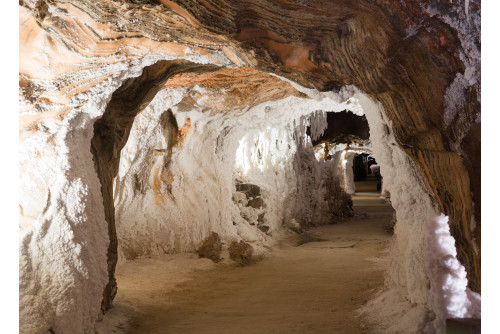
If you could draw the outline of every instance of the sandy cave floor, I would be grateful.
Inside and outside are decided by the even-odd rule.
[[[114,303],[114,307],[96,327],[96,333],[350,333],[370,333],[370,329],[365,327],[353,312],[367,301],[374,292],[383,285],[383,275],[388,263],[387,255],[390,236],[384,226],[392,217],[393,208],[379,198],[377,193],[365,191],[373,187],[373,182],[357,183],[358,192],[353,197],[355,217],[343,223],[310,229],[302,235],[295,235],[285,240],[263,260],[247,267],[238,267],[228,260],[215,264],[206,259],[198,259],[195,254],[180,254],[135,260],[119,267],[116,274],[119,290]]]

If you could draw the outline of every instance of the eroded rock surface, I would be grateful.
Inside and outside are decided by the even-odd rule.
[[[260,189],[261,188],[256,185],[247,183],[237,183],[236,186],[236,191],[244,193],[246,195],[247,199],[250,199],[255,197],[260,196]]]
[[[204,258],[208,258],[215,262],[219,262],[221,259],[222,246],[222,242],[220,237],[216,232],[212,232],[203,242],[197,252],[199,256]]]
[[[252,245],[241,240],[240,242],[233,241],[229,247],[230,258],[238,263],[243,266],[251,264],[252,262],[253,249]]]
[[[262,197],[256,197],[248,201],[248,206],[249,206],[256,209],[260,208],[264,205],[264,201]]]
[[[113,274],[118,255],[114,200],[126,207],[127,200],[152,191],[152,207],[166,210],[178,204],[173,194],[181,182],[197,185],[190,177],[177,178],[172,172],[173,157],[193,135],[215,123],[218,133],[207,133],[215,146],[206,143],[191,164],[204,171],[203,180],[223,180],[227,186],[206,188],[207,197],[186,199],[191,205],[220,201],[219,193],[231,194],[232,180],[203,166],[204,152],[226,163],[233,158],[223,149],[234,132],[228,124],[230,117],[242,115],[265,103],[269,104],[254,114],[275,126],[262,132],[269,138],[280,131],[281,138],[294,132],[285,126],[300,123],[299,111],[292,109],[301,101],[314,110],[365,110],[373,144],[396,181],[388,184],[398,215],[395,243],[410,254],[423,252],[422,231],[432,215],[443,213],[450,217],[450,228],[471,289],[480,292],[481,227],[480,178],[480,3],[476,1],[457,2],[384,0],[354,1],[274,1],[252,0],[207,2],[191,1],[26,0],[20,2],[20,167],[21,183],[20,216],[20,291],[22,324],[24,331],[91,332],[102,302],[102,311],[108,308],[117,289]],[[125,186],[125,177],[118,175],[123,149],[135,120],[158,93],[169,90],[176,102],[162,111],[162,146],[150,145],[147,157],[135,164],[143,169],[131,171],[134,187]],[[122,232],[124,257],[132,258],[158,252],[191,250],[199,240],[182,227],[166,230],[159,219],[154,227]],[[405,276],[390,274],[411,301],[421,305],[429,305],[421,256],[399,262],[394,271],[415,273]],[[224,222],[216,226],[215,219],[191,228],[220,229],[229,237],[257,238],[258,227],[232,223],[237,211],[219,219],[219,213],[207,209],[205,215]],[[326,223],[353,213],[345,204],[350,199],[330,176],[320,188],[333,189],[324,206],[336,209],[332,217],[323,217]],[[287,180],[303,192],[297,195],[304,202],[321,194],[304,186],[325,168],[310,169],[310,178],[284,170]],[[321,219],[306,220],[314,211],[302,214],[266,212],[266,220],[300,228]],[[285,120],[280,128],[273,116],[285,117],[273,102],[299,116]],[[177,124],[177,115],[193,110],[197,118]],[[312,166],[299,158],[294,167],[297,172]],[[296,198],[285,196],[282,207],[294,207]],[[289,142],[275,143],[283,151],[294,151]],[[241,119],[240,129],[255,119]],[[286,182],[285,194],[294,193]],[[210,122],[196,122],[210,116]],[[398,166],[404,166],[405,172],[397,171]],[[67,279],[59,280],[62,271]]]

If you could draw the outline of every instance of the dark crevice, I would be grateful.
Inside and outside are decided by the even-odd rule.
[[[325,141],[337,143],[350,143],[354,140],[368,140],[370,132],[367,120],[365,116],[358,116],[351,112],[345,110],[341,112],[326,112],[328,127],[318,139],[312,141],[313,147]],[[307,129],[307,134],[311,135],[310,130],[310,126]]]

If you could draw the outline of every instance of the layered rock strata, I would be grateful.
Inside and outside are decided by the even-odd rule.
[[[397,202],[396,249],[406,244],[418,262],[423,243],[420,237],[426,217],[441,212],[450,217],[451,234],[456,240],[458,258],[465,267],[470,288],[480,292],[480,173],[480,19],[480,4],[474,1],[466,1],[464,6],[450,2],[368,1],[220,1],[216,3],[191,1],[60,1],[20,1],[20,49],[21,239],[21,302],[26,331],[91,332],[100,306],[96,302],[104,290],[103,309],[108,308],[115,291],[113,272],[117,254],[113,186],[120,162],[120,155],[136,117],[162,88],[188,90],[177,105],[178,109],[196,107],[213,115],[237,110],[246,111],[264,102],[295,98],[317,101],[326,98],[321,92],[335,92],[333,99],[345,107],[350,101],[342,87],[354,85],[372,99],[358,95],[370,126],[370,136],[383,170],[394,171],[401,165],[409,171],[405,176],[422,184],[422,189],[395,182],[390,190],[393,197],[407,190],[415,192],[415,209]],[[172,178],[168,166],[169,158],[189,130],[189,121],[179,128],[167,108],[162,119],[167,140],[154,163],[163,166],[156,172],[158,200],[168,195]],[[426,299],[413,291],[424,291],[425,276],[414,287],[410,279],[401,277],[393,283],[403,287],[410,299],[425,306]],[[400,272],[418,272],[419,264],[401,262],[392,269],[396,278]],[[227,92],[226,99],[218,100],[218,89]],[[289,83],[269,74],[273,73],[303,86]],[[72,279],[59,282],[60,272]],[[200,92],[196,85],[214,88]],[[411,240],[409,230],[417,236]]]

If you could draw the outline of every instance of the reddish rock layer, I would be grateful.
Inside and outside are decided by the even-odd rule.
[[[381,103],[392,123],[397,140],[416,164],[429,191],[444,213],[450,216],[452,234],[456,240],[459,259],[467,269],[470,288],[480,292],[480,254],[475,253],[472,245],[474,236],[479,243],[480,219],[480,183],[476,171],[479,165],[480,126],[477,121],[480,108],[480,80],[472,84],[453,95],[453,85],[463,72],[471,83],[467,70],[473,65],[470,49],[478,43],[479,35],[471,42],[466,36],[469,25],[456,24],[447,18],[458,16],[457,7],[450,2],[434,3],[423,1],[284,1],[162,1],[108,1],[71,1],[47,4],[43,1],[22,1],[20,9],[20,93],[25,102],[22,112],[38,114],[24,117],[23,123],[31,126],[40,117],[64,117],[70,102],[76,106],[78,94],[87,92],[94,86],[118,75],[123,69],[123,65],[147,55],[170,56],[200,55],[214,64],[256,68],[262,71],[275,72],[307,86],[325,90],[337,89],[343,85],[355,85]],[[187,83],[217,81],[215,77],[179,78],[179,82]],[[257,103],[259,99],[249,101],[235,86],[233,93],[240,103]],[[478,14],[479,8],[475,3],[467,8],[467,17]],[[471,232],[471,218],[474,212],[478,228]],[[449,109],[453,111],[451,123],[443,122]],[[231,75],[244,77],[244,72],[234,71]]]
[[[193,73],[187,73],[178,75],[174,77],[166,83],[165,87],[174,88],[187,87],[191,88],[186,98],[182,101],[180,106],[184,105],[189,109],[196,107],[206,111],[213,111],[223,112],[237,109],[250,108],[267,101],[271,101],[285,98],[289,96],[295,96],[303,98],[308,96],[295,90],[291,85],[268,73],[251,68],[239,68],[233,69],[227,68],[223,68],[217,71],[203,74]],[[204,88],[203,92],[192,88],[196,85],[200,87]],[[200,99],[203,95],[203,105],[200,105]]]
[[[417,165],[428,188],[444,213],[450,216],[452,233],[457,242],[458,256],[467,269],[470,287],[480,292],[480,256],[474,252],[472,245],[473,236],[479,242],[479,227],[471,233],[471,220],[473,213],[471,189],[475,194],[476,224],[480,226],[479,182],[476,171],[480,160],[478,148],[480,141],[479,130],[468,131],[477,127],[475,120],[480,110],[477,94],[480,83],[469,87],[467,96],[458,107],[458,116],[450,127],[442,123],[446,104],[445,95],[456,74],[465,71],[465,64],[459,59],[466,42],[461,36],[465,33],[446,23],[446,15],[456,15],[457,9],[450,4],[443,4],[437,9],[442,15],[431,16],[424,3],[395,1],[370,3],[362,1],[319,1],[309,2],[289,1],[271,2],[253,1],[216,2],[175,1],[183,6],[197,22],[212,32],[231,37],[239,41],[242,48],[255,54],[259,66],[288,77],[303,84],[325,90],[351,84],[355,85],[382,103],[393,127],[397,139]],[[459,139],[464,138],[464,132],[468,143],[453,149],[447,146],[450,140],[460,143]]]

